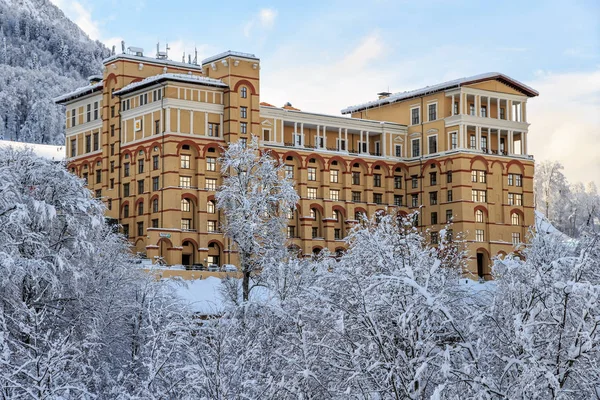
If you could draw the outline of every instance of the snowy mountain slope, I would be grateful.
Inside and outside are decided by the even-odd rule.
[[[108,55],[108,49],[100,42],[89,39],[84,32],[48,0],[0,0],[0,139],[38,143],[64,144],[64,110],[52,102],[53,97],[85,84],[87,76],[99,73],[102,59]]]

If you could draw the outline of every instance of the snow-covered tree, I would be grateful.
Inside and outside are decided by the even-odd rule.
[[[285,246],[285,229],[287,222],[286,214],[295,207],[299,198],[293,186],[293,182],[284,176],[282,165],[272,158],[268,152],[259,154],[257,137],[253,136],[247,146],[240,142],[230,144],[220,160],[223,184],[216,193],[217,206],[223,211],[225,219],[222,232],[237,246],[243,278],[242,288],[244,301],[248,300],[250,291],[250,277],[260,266],[265,257],[273,257],[274,252],[281,254]]]

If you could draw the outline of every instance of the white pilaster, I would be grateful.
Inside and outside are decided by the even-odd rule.
[[[177,108],[177,132],[180,133],[181,131],[181,117],[180,108]]]
[[[171,112],[170,111],[170,107],[167,107],[166,110],[166,127],[165,131],[170,132],[170,126],[171,128],[170,121],[170,116]]]
[[[327,149],[327,127],[325,124],[323,127],[323,145],[324,149]]]
[[[321,126],[317,125],[316,130],[316,135],[315,146],[316,148],[320,148],[320,127]]]
[[[455,107],[455,96],[453,93],[452,98],[451,115],[453,116],[456,114],[454,113]]]
[[[499,128],[497,131],[497,150],[499,156],[501,153],[501,131]]]
[[[219,125],[220,134],[223,138],[224,136],[224,116],[225,115],[221,114],[219,116],[219,121],[220,127]]]
[[[507,118],[508,121],[512,121],[513,114],[512,111],[512,100],[507,100],[506,114]]]
[[[522,144],[522,151],[523,155],[527,155],[527,132],[522,132],[522,136],[521,140]]]
[[[387,145],[386,145],[388,137],[387,136],[385,131],[383,131],[381,137],[382,135],[382,154],[385,158],[387,155]]]
[[[501,100],[500,98],[497,98],[497,119],[500,119]]]
[[[487,104],[486,117],[489,118],[491,117],[491,100],[489,96],[487,98]]]
[[[194,111],[192,110],[188,111],[190,112],[190,134],[191,134],[195,133],[193,131],[193,119]]]
[[[369,141],[370,143],[368,132],[365,132],[366,140],[366,153],[369,154],[370,149],[370,145]]]
[[[205,130],[204,135],[207,136],[208,136],[208,114],[209,113],[205,112]]]
[[[348,144],[348,130],[349,129],[345,128],[344,138],[345,142],[345,148],[347,152],[349,147]]]
[[[476,141],[476,150],[481,150],[481,127],[477,126],[475,127]]]
[[[285,132],[284,125],[284,121],[282,118],[281,123],[281,142],[279,142],[283,145],[285,142]]]
[[[341,145],[342,135],[341,137],[342,131],[342,127],[338,128],[338,139],[337,150],[340,151],[341,149]]]
[[[507,152],[509,155],[513,154],[513,131],[508,130],[508,137]]]

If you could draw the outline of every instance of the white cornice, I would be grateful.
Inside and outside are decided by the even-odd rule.
[[[80,133],[102,128],[102,124],[103,120],[102,119],[98,119],[92,121],[69,128],[66,129],[66,135],[67,137],[79,134]]]
[[[523,95],[517,95],[508,93],[492,91],[467,87],[462,87],[458,89],[448,90],[444,92],[446,96],[458,95],[462,93],[474,95],[479,95],[484,97],[499,98],[503,100],[510,100],[522,102],[526,103],[528,98],[527,96]]]
[[[202,112],[206,112],[218,114],[224,114],[224,105],[220,104],[209,103],[187,100],[176,99],[168,98],[163,98],[163,107],[165,108],[169,107],[197,111]]]
[[[124,121],[144,115],[155,111],[159,111],[161,108],[161,101],[154,101],[156,102],[151,102],[145,105],[121,112],[121,117],[122,121]]]
[[[529,123],[523,122],[510,121],[501,119],[474,116],[463,114],[446,117],[444,120],[446,127],[462,124],[463,125],[469,125],[497,129],[521,131],[528,131]]]

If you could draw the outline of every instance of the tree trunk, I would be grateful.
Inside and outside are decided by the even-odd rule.
[[[247,302],[249,298],[249,285],[250,271],[246,269],[245,269],[243,273],[243,302]]]

